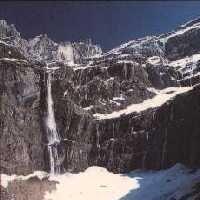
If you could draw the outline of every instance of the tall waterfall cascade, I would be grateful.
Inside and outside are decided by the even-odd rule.
[[[47,116],[46,120],[47,132],[48,145],[48,149],[50,160],[50,171],[52,174],[56,174],[60,173],[60,164],[58,152],[58,145],[59,145],[61,140],[58,133],[57,129],[56,124],[54,113],[54,105],[52,97],[51,78],[52,74],[50,73],[48,73],[47,82]]]

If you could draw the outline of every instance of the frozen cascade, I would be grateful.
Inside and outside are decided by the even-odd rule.
[[[48,149],[50,160],[50,170],[52,174],[55,174],[60,173],[60,165],[58,153],[58,146],[60,142],[60,138],[57,131],[55,119],[54,112],[52,95],[51,86],[51,73],[48,73],[47,82],[47,103],[48,107],[47,108],[47,116],[46,120],[47,132],[48,145]]]

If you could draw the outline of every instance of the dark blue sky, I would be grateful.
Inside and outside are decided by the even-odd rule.
[[[17,29],[21,32],[22,36],[26,38],[32,37],[41,33],[47,33],[49,37],[56,41],[63,41],[67,40],[74,41],[90,38],[94,41],[102,46],[104,50],[110,49],[120,44],[129,40],[144,36],[166,32],[175,28],[179,25],[193,18],[200,16],[200,2],[196,1],[193,2],[189,1],[174,1],[151,2],[147,1],[139,2],[126,2],[122,1],[108,2],[57,2],[17,2],[0,2],[0,18],[7,19],[9,23],[15,24]]]

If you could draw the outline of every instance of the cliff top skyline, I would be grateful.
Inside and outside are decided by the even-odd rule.
[[[78,41],[90,38],[97,43],[101,45],[104,50],[109,50],[126,41],[150,35],[159,34],[173,30],[178,26],[186,22],[199,16],[200,5],[197,1],[189,2],[176,1],[176,2],[169,1],[165,2],[88,2],[83,2],[2,2],[0,4],[0,18],[7,20],[9,24],[15,24],[17,29],[22,33],[22,37],[29,38],[33,37],[37,35],[47,33],[49,37],[58,42],[63,41]]]

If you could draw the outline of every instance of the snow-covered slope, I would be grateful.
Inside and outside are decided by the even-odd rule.
[[[191,87],[174,87],[170,88],[170,87],[162,90],[148,89],[151,91],[157,94],[151,99],[144,100],[142,103],[137,104],[133,104],[128,106],[124,109],[117,111],[115,111],[109,114],[99,114],[97,113],[93,116],[100,120],[107,119],[111,119],[120,117],[122,115],[127,115],[136,112],[140,112],[148,109],[151,108],[159,107],[168,101],[176,96],[176,95],[187,92],[193,88]]]

